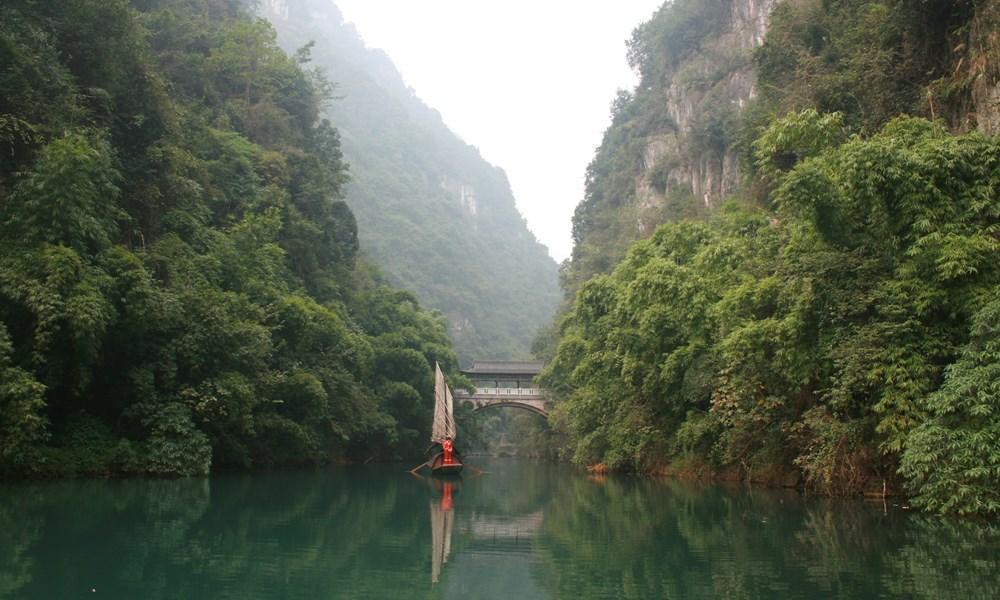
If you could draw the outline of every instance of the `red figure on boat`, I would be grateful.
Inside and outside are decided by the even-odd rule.
[[[456,428],[454,418],[454,400],[450,389],[446,382],[438,364],[435,364],[435,400],[434,419],[432,425],[432,446],[427,450],[439,449],[428,463],[433,473],[437,475],[457,475],[464,469],[460,453],[455,445]]]
[[[436,443],[431,448],[440,447],[439,451],[434,455],[430,462],[430,466],[434,474],[443,475],[455,475],[461,472],[463,465],[459,451],[454,447],[454,443],[450,438],[446,438]]]

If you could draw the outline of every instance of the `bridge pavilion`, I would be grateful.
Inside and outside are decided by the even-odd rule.
[[[470,368],[461,371],[475,383],[476,391],[471,396],[463,390],[456,391],[455,397],[459,402],[471,404],[477,410],[484,408],[508,406],[525,409],[547,417],[544,393],[535,383],[534,379],[544,367],[544,363],[521,361],[482,361],[476,360]]]

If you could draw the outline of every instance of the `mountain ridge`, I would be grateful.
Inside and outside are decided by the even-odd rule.
[[[505,171],[487,162],[477,149],[448,128],[441,113],[420,100],[384,51],[367,47],[353,24],[346,22],[335,3],[324,0],[275,0],[260,8],[276,27],[281,45],[291,53],[311,42],[312,61],[335,86],[335,100],[326,108],[326,115],[340,131],[346,158],[351,165],[352,181],[347,188],[347,201],[357,216],[362,249],[374,259],[392,283],[413,291],[425,306],[440,310],[448,317],[450,333],[463,363],[478,357],[514,358],[526,356],[536,330],[548,322],[559,300],[556,263],[530,231],[518,210]]]

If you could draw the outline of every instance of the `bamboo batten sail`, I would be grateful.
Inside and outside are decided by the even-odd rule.
[[[454,440],[456,439],[457,431],[456,424],[454,418],[454,401],[450,387],[446,385],[445,387],[446,403],[446,412],[447,436]]]
[[[435,365],[435,388],[434,393],[435,397],[434,414],[432,425],[431,440],[438,441],[447,436],[448,427],[447,406],[447,400],[445,394],[445,388],[444,377],[437,362]]]
[[[451,391],[446,382],[438,364],[435,363],[435,398],[434,417],[432,425],[431,441],[438,441],[448,436],[454,441],[457,431],[453,413],[454,407],[454,401]]]

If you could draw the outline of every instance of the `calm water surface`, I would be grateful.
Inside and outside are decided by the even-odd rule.
[[[152,481],[92,481],[0,486],[0,598],[34,599],[91,598],[137,599],[300,598],[458,598],[462,599],[609,598],[995,598],[1000,596],[1000,527],[925,517],[874,503],[804,499],[793,493],[693,485],[637,478],[590,478],[567,467],[502,460],[481,463],[487,474],[466,477],[449,490],[438,482],[408,476],[398,465],[215,477],[208,480]]]

